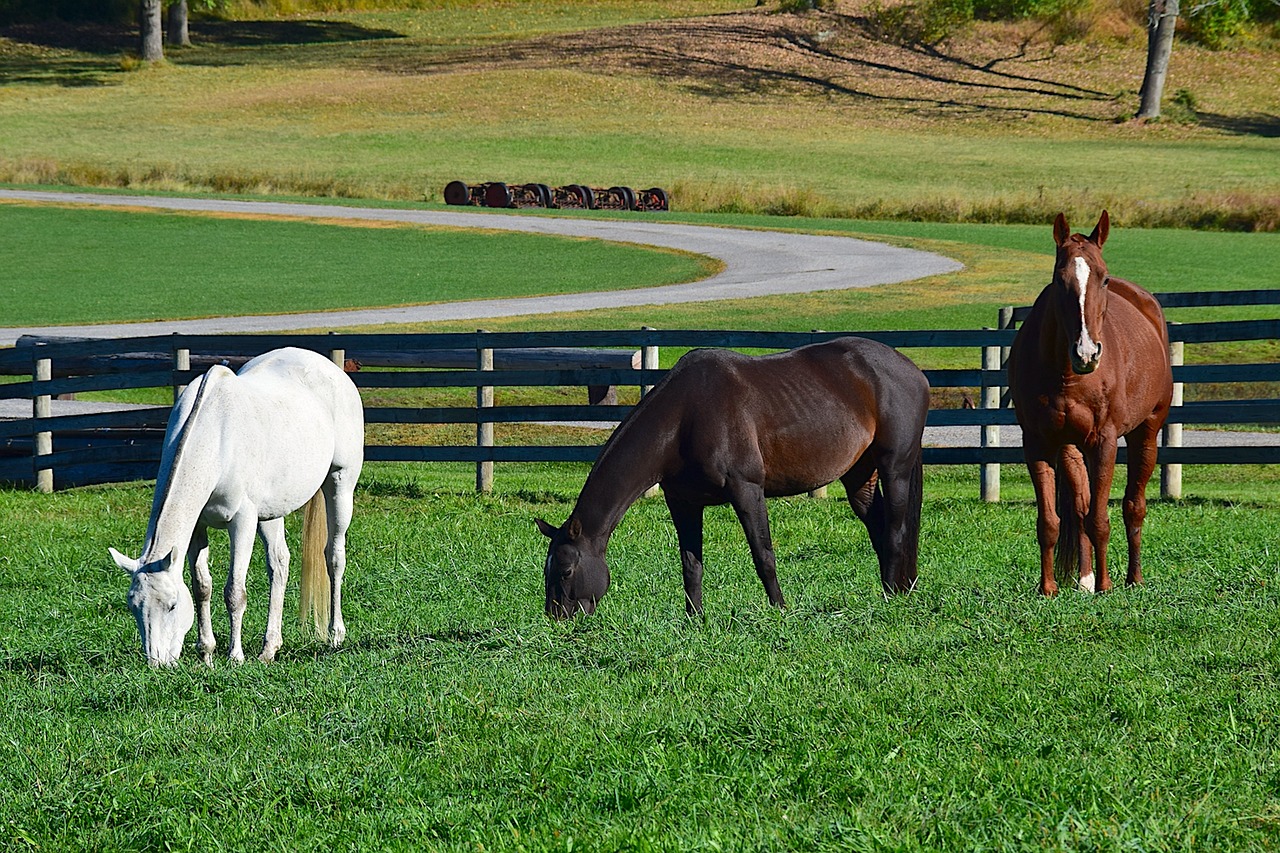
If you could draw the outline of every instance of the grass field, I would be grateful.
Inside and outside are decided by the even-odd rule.
[[[867,538],[840,499],[774,501],[771,510],[787,613],[768,608],[731,512],[709,512],[706,623],[685,620],[672,530],[661,500],[642,501],[623,519],[610,552],[614,584],[596,617],[561,626],[542,618],[540,569],[545,548],[532,517],[564,518],[583,470],[516,466],[491,498],[471,495],[465,469],[372,466],[359,491],[346,588],[347,645],[330,655],[286,619],[286,645],[276,665],[198,665],[190,642],[176,670],[147,670],[123,599],[127,580],[106,558],[108,543],[136,552],[147,517],[149,486],[98,487],[50,496],[0,491],[0,638],[0,785],[5,802],[0,830],[11,849],[265,849],[600,850],[1273,849],[1280,837],[1275,616],[1280,575],[1269,532],[1280,519],[1274,484],[1256,500],[1153,503],[1144,541],[1148,586],[1097,597],[1036,597],[1033,509],[1025,499],[990,507],[974,500],[971,471],[928,470],[920,588],[908,598],[882,599]],[[260,643],[266,587],[259,555],[250,576],[249,650]],[[215,579],[225,565],[225,536],[214,539]],[[225,617],[215,604],[215,627],[225,650]],[[1220,479],[1223,468],[1193,474]]]
[[[191,637],[178,668],[147,669],[108,545],[136,555],[148,521],[150,482],[46,494],[0,489],[0,846],[17,850],[866,850],[1269,850],[1280,847],[1280,653],[1276,638],[1280,474],[1275,467],[1187,467],[1184,501],[1152,501],[1144,539],[1145,588],[1038,598],[1033,508],[1025,472],[1006,467],[999,506],[980,503],[973,469],[927,469],[919,590],[884,600],[867,539],[840,498],[770,502],[786,613],[769,609],[730,510],[708,511],[706,622],[685,619],[674,533],[661,500],[641,500],[621,523],[609,551],[614,585],[595,617],[557,625],[541,616],[544,543],[532,519],[564,520],[587,472],[581,465],[500,465],[492,496],[476,496],[467,466],[369,465],[358,491],[344,600],[349,642],[332,654],[290,620],[276,665],[198,665]],[[1187,88],[1199,112],[1149,127],[1130,123],[1141,48],[1126,40],[1054,46],[979,29],[934,53],[869,45],[848,3],[815,17],[773,16],[739,1],[427,2],[418,10],[196,23],[197,46],[152,69],[122,59],[129,33],[0,32],[0,181],[431,202],[451,178],[670,186],[686,222],[880,235],[961,259],[959,275],[859,291],[493,321],[487,328],[967,328],[994,324],[997,306],[1028,303],[1049,272],[1049,217],[1061,207],[1086,232],[1104,205],[1118,217],[1106,254],[1113,272],[1157,290],[1274,287],[1278,235],[1133,228],[1140,222],[1274,228],[1280,189],[1273,50],[1250,48],[1219,54],[1178,45],[1170,86]],[[49,323],[418,302],[469,295],[654,284],[699,275],[697,259],[579,241],[0,205],[0,324]],[[266,616],[261,554],[251,568],[246,652],[256,654]],[[678,17],[636,31],[634,22],[715,11],[712,65]],[[1035,222],[1036,226],[902,223],[760,213]],[[225,577],[226,535],[213,534],[214,578]],[[1275,341],[1230,356],[1276,359]],[[1187,359],[1222,360],[1223,349],[1197,348]],[[225,651],[225,611],[215,603],[215,629]]]

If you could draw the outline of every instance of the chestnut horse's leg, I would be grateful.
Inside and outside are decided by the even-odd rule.
[[[1090,451],[1091,495],[1089,511],[1085,521],[1085,529],[1094,551],[1094,562],[1096,573],[1097,591],[1102,592],[1110,591],[1112,587],[1108,567],[1108,547],[1110,532],[1109,497],[1113,480],[1118,438],[1110,432],[1104,432],[1100,443]],[[1082,572],[1085,563],[1082,559]]]
[[[700,616],[703,612],[702,589],[703,563],[703,517],[704,507],[699,503],[683,501],[664,490],[664,496],[677,533],[681,559],[687,614],[691,617]]]
[[[1060,523],[1060,532],[1056,562],[1059,579],[1065,571],[1077,578],[1077,588],[1090,594],[1098,589],[1099,576],[1094,571],[1094,547],[1087,521],[1093,506],[1092,500],[1090,470],[1079,448],[1074,445],[1066,445],[1062,450],[1058,468],[1059,488],[1058,510]],[[1070,541],[1062,537],[1073,537]]]
[[[1137,585],[1143,582],[1141,567],[1141,534],[1146,515],[1146,487],[1155,469],[1158,451],[1157,442],[1159,428],[1145,422],[1125,436],[1128,450],[1127,479],[1123,508],[1123,515],[1128,545],[1128,565],[1126,579],[1126,585]]]
[[[776,576],[776,559],[772,543],[763,487],[758,483],[750,482],[737,478],[730,478],[726,486],[730,501],[746,534],[758,576],[763,584],[771,604],[780,608],[786,607]]]
[[[1036,497],[1037,513],[1037,539],[1040,550],[1041,574],[1040,592],[1047,597],[1058,594],[1058,586],[1054,576],[1054,549],[1058,539],[1060,522],[1056,509],[1056,478],[1053,464],[1050,460],[1039,454],[1033,446],[1031,438],[1024,433],[1024,455]]]

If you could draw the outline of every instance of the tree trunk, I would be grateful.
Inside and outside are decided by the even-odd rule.
[[[167,40],[170,45],[181,46],[191,46],[188,27],[188,0],[172,0],[168,10],[168,25]]]
[[[1148,15],[1148,44],[1147,61],[1140,96],[1140,106],[1137,119],[1154,119],[1159,117],[1162,94],[1165,83],[1179,9],[1179,0],[1151,0]]]
[[[139,15],[141,42],[140,47],[142,60],[150,62],[163,60],[163,48],[162,7],[161,0],[140,0],[140,11]]]

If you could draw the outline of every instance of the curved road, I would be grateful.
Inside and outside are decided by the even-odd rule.
[[[590,238],[676,249],[716,258],[724,264],[723,271],[704,280],[683,284],[626,290],[312,313],[83,326],[0,328],[0,345],[11,345],[21,333],[109,337],[174,333],[252,333],[328,327],[490,318],[617,307],[694,302],[872,286],[958,271],[963,265],[939,255],[846,237],[821,236],[644,221],[641,215],[629,220],[595,220],[487,212],[462,208],[446,211],[360,208],[329,204],[287,203],[0,189],[0,199],[31,202],[327,219],[373,220]]]

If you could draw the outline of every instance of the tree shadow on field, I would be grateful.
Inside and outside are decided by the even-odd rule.
[[[0,27],[0,38],[14,45],[7,51],[0,42],[0,84],[26,83],[65,86],[103,86],[117,81],[126,68],[120,57],[137,54],[139,38],[137,27],[126,25],[53,21]],[[322,20],[232,21],[199,18],[189,24],[193,47],[164,46],[166,59],[177,64],[220,65],[240,64],[258,48],[363,43],[402,38],[402,34],[392,30],[364,27],[347,22]]]
[[[1231,116],[1197,111],[1196,118],[1200,125],[1213,128],[1237,135],[1254,136],[1265,138],[1280,138],[1280,116],[1269,114],[1255,114],[1240,116]]]
[[[192,41],[207,45],[218,45],[230,47],[261,47],[279,45],[312,45],[402,38],[403,34],[392,30],[369,28],[348,22],[324,20],[282,20],[248,21],[202,20],[191,24]]]

